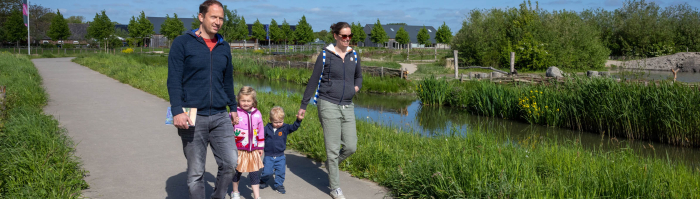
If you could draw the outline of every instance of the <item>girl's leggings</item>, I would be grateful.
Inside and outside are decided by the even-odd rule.
[[[250,179],[251,185],[258,185],[260,182],[260,178],[261,176],[260,171],[255,171],[257,172],[249,172],[248,178]],[[236,170],[236,174],[233,177],[233,182],[239,182],[242,173]]]

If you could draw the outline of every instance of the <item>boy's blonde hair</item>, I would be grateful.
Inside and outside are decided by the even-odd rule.
[[[252,96],[253,100],[253,107],[256,108],[258,103],[256,97],[256,93],[254,89],[252,87],[248,86],[245,86],[241,88],[237,96],[238,100],[240,100],[242,95],[248,96]]]
[[[285,114],[283,108],[279,106],[276,106],[272,108],[270,112],[270,121],[277,120],[282,120],[283,122]]]

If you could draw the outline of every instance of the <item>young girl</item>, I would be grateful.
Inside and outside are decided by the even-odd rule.
[[[259,193],[260,169],[263,168],[262,155],[264,148],[264,125],[261,114],[257,107],[256,93],[252,87],[244,86],[239,92],[238,97],[238,106],[237,111],[239,118],[238,124],[234,126],[234,132],[236,136],[236,144],[238,151],[238,165],[233,180],[233,191],[231,194],[232,199],[240,199],[240,194],[238,190],[239,180],[242,173],[247,172],[253,189],[254,198],[260,199]]]

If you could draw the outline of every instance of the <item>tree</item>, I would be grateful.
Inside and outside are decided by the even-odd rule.
[[[197,29],[199,28],[201,23],[198,18],[197,15],[193,15],[194,20],[193,21],[191,24],[191,29]]]
[[[52,19],[48,34],[46,35],[50,37],[52,41],[63,40],[67,39],[71,34],[70,30],[66,21],[63,17],[63,15],[57,9],[57,15]]]
[[[283,35],[283,37],[285,41],[285,50],[287,49],[286,44],[287,46],[287,42],[289,39],[293,39],[293,30],[292,32],[291,27],[286,21],[286,19],[284,19],[281,30]]]
[[[334,41],[333,34],[330,32],[326,30],[322,30],[322,31],[314,33],[315,34],[315,38],[319,38],[317,39],[324,41],[326,43],[332,43]]]
[[[400,44],[405,45],[409,43],[410,41],[410,36],[408,32],[406,31],[405,31],[404,27],[400,27],[396,34],[395,40]]]
[[[17,46],[19,46],[19,42],[24,40],[27,36],[27,29],[25,25],[24,27],[24,23],[22,13],[18,10],[13,10],[4,25],[5,29],[6,27],[5,34],[5,39],[8,41],[12,42],[16,42]]]
[[[246,45],[247,41],[249,38],[249,32],[248,27],[246,23],[245,19],[242,15],[240,18],[240,21],[236,24],[236,28],[235,29],[236,34],[233,35],[232,39],[235,40],[242,40],[244,41],[244,45]]]
[[[264,26],[264,24],[263,26],[257,18],[253,25],[252,30],[252,39],[253,37],[256,41],[256,47],[259,43],[259,40],[264,39],[265,39],[267,31],[266,33]]]
[[[447,23],[443,22],[443,25],[439,27],[436,33],[435,39],[437,43],[441,43],[446,44],[451,42],[452,37],[452,33],[450,29],[446,24]]]
[[[430,42],[430,36],[428,33],[428,32],[424,25],[423,28],[420,29],[417,36],[417,40],[419,44],[428,45],[432,44],[432,42]]]
[[[164,22],[161,26],[160,33],[165,36],[169,40],[167,41],[172,42],[177,36],[181,35],[184,30],[184,24],[177,18],[177,14],[175,12],[174,14],[174,18],[170,18],[166,13],[166,18]]]
[[[138,46],[142,46],[138,44],[141,42],[138,38],[139,38],[139,35],[141,35],[139,25],[134,16],[132,16],[127,27],[129,31],[128,32],[130,37],[134,39],[135,39],[136,43],[132,45]]]
[[[141,38],[144,42],[145,44],[145,39],[150,37],[155,33],[153,25],[146,17],[144,11],[142,11],[137,19],[139,29],[139,33],[138,38]]]
[[[84,21],[85,21],[83,16],[71,16],[65,19],[67,22],[68,23],[84,23]]]
[[[371,32],[371,36],[370,38],[372,42],[377,44],[377,46],[381,45],[382,48],[383,46],[383,44],[388,41],[388,37],[387,34],[383,28],[381,24],[379,19],[378,19],[373,28]]]
[[[44,38],[48,32],[51,21],[56,14],[52,12],[52,10],[39,5],[34,4],[29,6],[30,20],[31,21],[30,26],[30,34],[33,41]]]
[[[305,44],[313,41],[314,39],[313,31],[311,25],[307,23],[305,16],[303,15],[299,22],[298,23],[294,32],[294,36],[299,43]]]
[[[361,40],[360,41],[358,37],[355,37],[359,35],[359,33],[358,29],[362,28],[357,26],[353,21],[350,26],[351,26],[351,33],[353,34],[353,38],[349,41],[352,43],[355,43],[357,45]]]
[[[88,37],[94,39],[98,41],[105,41],[105,50],[108,46],[107,43],[112,34],[114,34],[114,25],[106,14],[105,10],[102,10],[101,13],[96,13],[96,14],[92,22],[88,28]]]
[[[272,41],[279,41],[283,39],[284,38],[283,33],[276,21],[273,19],[272,18],[269,29],[270,39]]]
[[[224,9],[225,19],[219,32],[218,33],[223,36],[224,40],[231,41],[234,36],[232,35],[236,34],[235,27],[236,29],[236,25],[240,20],[240,18],[237,13],[237,10],[229,10],[226,5],[224,5]],[[199,27],[199,23],[197,23],[197,27]]]
[[[362,42],[364,43],[365,39],[366,39],[367,35],[364,30],[364,27],[358,21],[357,26],[357,33],[353,32],[354,36],[353,38],[357,38],[357,41]]]

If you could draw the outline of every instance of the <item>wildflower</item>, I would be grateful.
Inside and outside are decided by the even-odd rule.
[[[546,110],[548,107],[549,106],[545,106]]]
[[[559,109],[556,110],[559,111]]]

